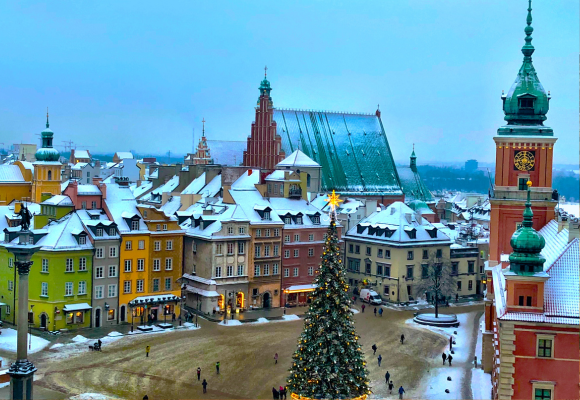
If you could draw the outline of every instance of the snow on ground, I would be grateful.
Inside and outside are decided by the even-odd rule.
[[[260,323],[268,323],[269,321],[268,319],[261,317],[262,318],[257,318],[259,319],[255,322]]]
[[[186,327],[189,331],[190,330],[200,329],[200,327],[198,324],[197,328],[194,323],[186,322],[182,324],[184,325],[182,326]]]
[[[0,336],[0,350],[16,353],[17,343],[17,331],[13,329],[9,328],[2,328]],[[41,350],[50,344],[49,341],[34,335],[27,335],[27,341],[31,343],[31,347],[28,353],[33,353],[37,352]],[[32,339],[29,337],[32,336]]]
[[[238,326],[242,325],[242,322],[238,320],[228,320],[226,325],[224,322],[226,321],[222,321],[217,325],[226,326]]]
[[[57,343],[53,345],[50,348],[50,349],[54,349],[59,348],[65,346],[63,343]]]
[[[283,319],[287,321],[297,320],[301,319],[296,315],[294,314],[291,314],[287,315],[283,315]]]
[[[418,324],[413,321],[413,319],[408,319],[406,323],[416,328],[430,330],[443,336],[448,340],[452,335],[456,342],[453,346],[453,359],[451,368],[447,363],[443,367],[441,359],[441,367],[429,371],[427,376],[428,382],[426,390],[421,397],[429,400],[448,399],[461,399],[461,382],[464,377],[464,368],[463,364],[471,362],[473,360],[468,360],[469,356],[470,344],[469,340],[471,332],[468,320],[472,315],[471,312],[457,315],[460,326],[457,328],[452,327],[448,328],[436,327]],[[449,355],[448,344],[445,351]],[[444,393],[447,388],[450,393]],[[451,376],[451,381],[446,380]]]
[[[85,342],[90,339],[88,339],[85,337],[81,335],[78,335],[73,338],[72,339],[73,342],[80,343]]]
[[[119,336],[125,336],[122,333],[115,331],[111,332],[106,336],[114,337]]]
[[[352,310],[353,314],[358,314],[359,312],[359,310],[352,308],[351,307],[351,312]]]
[[[484,399],[491,399],[491,392],[492,388],[491,379],[491,374],[484,372],[481,365],[482,349],[482,332],[484,329],[484,321],[485,313],[480,317],[478,335],[475,351],[475,354],[478,359],[478,368],[473,369],[472,374],[472,383],[471,381],[472,395],[473,399],[481,400]]]
[[[106,395],[95,393],[84,393],[71,397],[70,400],[105,400],[114,399],[114,397],[111,397]]]

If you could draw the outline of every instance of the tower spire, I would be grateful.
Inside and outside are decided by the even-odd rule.
[[[524,30],[526,34],[525,40],[525,44],[522,48],[522,52],[526,58],[531,59],[531,55],[532,55],[535,49],[531,43],[533,38],[532,37],[533,27],[531,26],[532,22],[532,15],[531,13],[532,9],[531,4],[531,0],[529,0],[528,11],[527,18],[526,19],[527,25]]]
[[[49,128],[49,117],[48,106],[47,108],[47,117],[46,128]]]
[[[267,66],[264,67],[265,75],[264,75],[266,79],[267,77],[267,68],[268,70]]]
[[[205,122],[206,122],[204,118],[202,120],[202,137],[205,137]]]

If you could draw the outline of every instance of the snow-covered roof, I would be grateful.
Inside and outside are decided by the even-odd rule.
[[[67,180],[61,183],[61,193],[65,191],[68,186],[70,182],[70,180]]]
[[[154,303],[159,304],[167,302],[171,302],[180,301],[180,297],[177,296],[170,293],[165,294],[153,295],[145,296],[141,296],[137,297],[129,302],[129,305],[132,306],[139,304],[149,304]]]
[[[204,172],[198,177],[193,180],[181,193],[182,194],[197,194],[205,185],[205,181],[206,173]]]
[[[283,168],[306,167],[311,167],[320,168],[321,166],[316,162],[310,158],[300,150],[297,150],[276,165],[276,167]]]
[[[25,182],[24,178],[20,169],[17,165],[0,165],[0,183],[14,183]]]
[[[255,206],[268,206],[273,209],[269,201],[263,198],[256,188],[252,190],[231,190],[230,193],[236,204],[242,209],[244,213],[250,221],[250,224],[282,224],[282,221],[278,215],[272,211],[270,214],[270,219],[263,219],[262,217],[255,208]]]
[[[181,206],[181,200],[180,196],[171,196],[166,203],[161,206],[159,210],[163,211],[166,216],[172,216],[178,211]]]
[[[79,162],[77,163],[70,168],[73,170],[81,170],[87,166],[87,165],[91,165],[89,163],[85,162]],[[76,157],[76,154],[75,155]]]
[[[188,292],[201,295],[203,297],[219,297],[219,293],[216,291],[210,290],[206,290],[192,286],[188,285],[187,284],[185,290]]]
[[[352,214],[358,212],[359,208],[365,206],[364,202],[358,199],[346,197],[342,203],[338,206],[337,213],[340,214]],[[327,195],[317,195],[311,202],[314,206],[326,212],[330,210],[328,202],[326,201],[328,197]]]
[[[136,199],[137,198],[138,198],[148,191],[153,187],[153,182],[151,181],[143,181],[140,186],[132,185],[130,187]]]
[[[56,195],[48,199],[41,203],[41,205],[66,206],[73,206],[73,203],[69,196],[63,195]]]
[[[441,231],[436,229],[431,223],[417,214],[409,207],[401,202],[395,202],[382,211],[378,211],[363,219],[360,223],[349,230],[347,235],[354,238],[361,238],[383,242],[392,242],[408,244],[412,243],[423,242],[451,243],[450,238]],[[435,232],[435,237],[431,237],[431,235],[428,231]],[[413,230],[415,233],[415,238],[411,239]]]
[[[545,300],[544,310],[546,315],[580,318],[580,294],[579,290],[580,284],[580,242],[578,238],[574,238],[565,248],[560,255],[546,271],[550,277],[546,283],[544,296]]]
[[[100,189],[97,185],[91,184],[79,184],[78,187],[78,195],[101,195],[102,193]]]
[[[132,153],[130,152],[116,152],[115,154],[117,157],[118,158],[122,160],[125,159],[133,159],[134,157]]]
[[[74,155],[75,159],[86,159],[90,158],[90,156],[88,150],[75,150],[75,151]]]
[[[328,216],[312,204],[303,199],[274,198],[270,198],[269,201],[271,207],[278,216],[283,216],[288,214],[295,215],[302,212],[302,224],[298,225],[296,223],[297,219],[291,218],[290,224],[285,224],[286,229],[295,227],[314,226],[328,227],[330,222]],[[310,216],[314,216],[317,212],[319,216],[319,224],[314,224]]]
[[[550,267],[568,243],[569,233],[568,228],[564,228],[558,232],[558,223],[556,220],[552,220],[538,232],[544,237],[546,244],[541,253],[546,259],[544,266],[544,270]]]
[[[249,218],[245,214],[239,205],[225,204],[220,201],[206,205],[200,201],[188,209],[192,218],[184,221],[180,226],[185,229],[188,236],[207,238],[226,236],[225,232],[222,234],[223,223],[230,222],[249,222]],[[210,215],[203,215],[203,211],[211,209],[214,213]],[[208,225],[200,223],[203,221],[214,221]],[[197,227],[194,219],[199,222]],[[239,235],[236,238],[244,237]]]
[[[105,200],[107,207],[117,225],[120,232],[127,232],[131,231],[130,227],[125,220],[126,216],[141,216],[137,208],[137,203],[133,194],[128,187],[122,187],[114,183],[107,184],[107,197]],[[141,217],[139,219],[139,232],[147,232],[148,230],[147,226]]]
[[[24,168],[31,171],[32,173],[34,170],[34,166],[32,162],[24,161],[20,161],[20,162]]]
[[[240,176],[231,186],[231,190],[242,191],[247,191],[255,190],[255,185],[259,183],[259,175],[260,169],[250,169]]]
[[[175,175],[164,184],[160,186],[143,196],[140,200],[145,201],[162,201],[155,198],[160,196],[164,193],[172,193],[179,185],[179,179],[180,181],[179,175]]]
[[[209,286],[212,285],[216,285],[217,283],[216,281],[211,279],[206,279],[195,275],[187,274],[189,273],[184,273],[181,278],[188,280],[193,281],[204,284]]]
[[[78,303],[76,304],[67,304],[63,307],[63,311],[66,312],[70,312],[88,310],[93,308],[87,303]]]

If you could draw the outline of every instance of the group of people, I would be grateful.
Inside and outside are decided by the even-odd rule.
[[[385,375],[385,380],[387,387],[388,385],[389,394],[392,394],[394,387],[393,381],[389,378],[391,378],[391,376],[388,370]],[[405,392],[405,391],[402,385],[401,385],[398,390],[399,395],[399,399],[403,399],[403,395]]]
[[[274,386],[272,389],[273,399],[287,400],[287,392],[288,391],[287,387],[280,386],[278,391]]]

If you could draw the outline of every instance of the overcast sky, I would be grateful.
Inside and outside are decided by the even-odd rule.
[[[527,0],[348,1],[126,1],[89,2],[63,1],[45,3],[2,1],[0,45],[0,140],[5,146],[17,142],[36,142],[45,122],[46,109],[48,105],[57,148],[66,139],[95,152],[134,150],[142,153],[184,153],[192,149],[192,128],[200,136],[202,118],[206,119],[206,134],[210,139],[245,140],[249,132],[266,63],[275,107],[300,108],[373,113],[380,103],[382,119],[395,159],[406,160],[415,141],[419,161],[494,161],[493,135],[504,122],[500,94],[511,86],[521,65]],[[577,0],[534,0],[533,9],[534,64],[543,86],[553,94],[546,124],[552,127],[558,139],[555,152],[555,163],[578,163],[579,123],[579,13]]]

